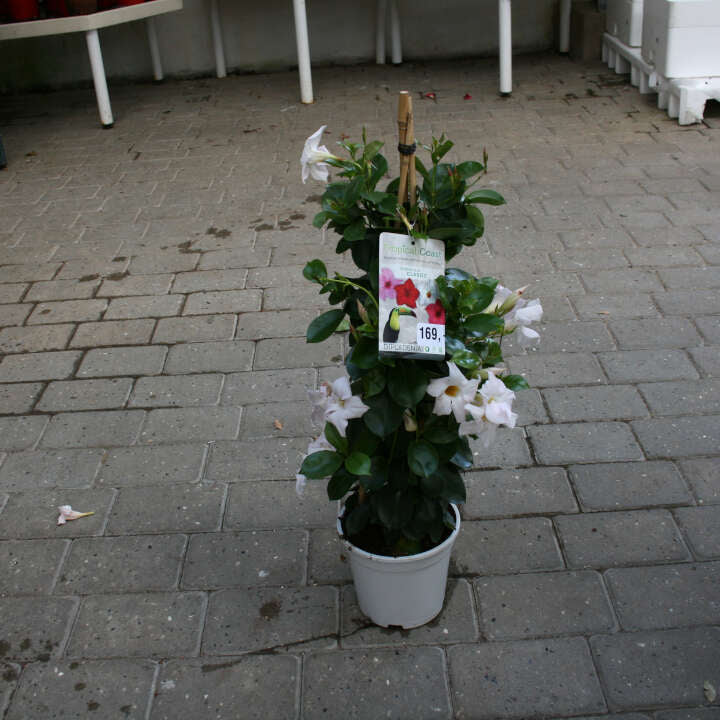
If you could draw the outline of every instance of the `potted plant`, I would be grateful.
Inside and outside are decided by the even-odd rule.
[[[504,372],[501,339],[518,328],[523,343],[540,337],[528,325],[543,315],[539,301],[525,301],[522,289],[512,293],[490,277],[477,278],[460,269],[448,268],[431,290],[420,293],[411,280],[378,273],[379,236],[383,232],[398,233],[398,223],[412,237],[441,239],[447,261],[483,234],[484,220],[480,205],[500,206],[505,201],[495,190],[472,189],[487,171],[487,160],[454,163],[443,160],[454,144],[443,136],[426,146],[430,164],[414,161],[420,180],[417,188],[410,187],[409,203],[399,203],[396,195],[403,178],[396,178],[380,189],[389,168],[378,141],[339,142],[345,156],[335,155],[319,144],[324,127],[307,140],[301,161],[303,176],[327,182],[330,166],[339,170],[339,179],[326,185],[314,226],[326,226],[339,235],[336,253],[350,252],[361,274],[352,277],[329,273],[321,260],[308,261],[303,273],[335,307],[312,321],[307,331],[307,342],[320,342],[347,325],[350,349],[345,361],[347,375],[310,393],[314,418],[324,429],[310,445],[297,476],[297,490],[301,494],[308,479],[326,479],[329,500],[342,502],[337,528],[349,556],[360,609],[378,625],[412,627],[426,623],[442,610],[450,552],[460,527],[458,504],[465,502],[466,492],[462,472],[473,465],[469,438],[479,438],[488,447],[498,426],[514,427],[517,417],[511,408],[515,390],[527,387],[525,379]],[[380,356],[377,343],[393,319],[381,323],[379,301],[383,293],[394,295],[397,309],[445,323],[445,358],[432,360]]]

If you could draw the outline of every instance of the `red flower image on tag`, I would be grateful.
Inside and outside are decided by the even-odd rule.
[[[426,310],[428,314],[428,323],[434,324],[445,325],[445,310],[441,302],[438,299],[436,302],[426,306]]]
[[[416,308],[416,302],[420,294],[411,279],[408,278],[404,283],[395,286],[396,298],[399,305],[405,305],[411,308]]]

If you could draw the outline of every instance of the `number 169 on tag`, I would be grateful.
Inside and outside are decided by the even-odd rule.
[[[426,323],[417,323],[417,344],[423,346],[442,346],[444,353],[444,346],[445,326],[436,324]]]

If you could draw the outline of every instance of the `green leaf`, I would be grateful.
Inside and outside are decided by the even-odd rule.
[[[370,504],[366,502],[356,506],[349,514],[345,521],[345,527],[346,531],[349,536],[357,535],[364,530],[368,523],[370,518],[371,512]]]
[[[466,350],[461,350],[452,354],[452,361],[460,367],[470,370],[475,370],[481,365],[481,359],[479,355],[471,350],[465,349]]]
[[[355,243],[361,241],[365,238],[365,229],[366,231],[365,223],[363,218],[359,218],[345,228],[343,234],[343,238],[349,243]]]
[[[327,492],[329,500],[338,500],[342,499],[355,483],[357,479],[355,476],[347,472],[343,466],[333,474],[327,485]]]
[[[380,141],[372,141],[366,145],[363,154],[363,159],[367,161],[372,161],[379,152],[382,147],[383,147],[384,143]]]
[[[415,156],[415,166],[418,173],[425,179],[428,177],[428,172],[424,165],[419,157]]]
[[[467,217],[481,235],[484,232],[485,222],[484,216],[482,212],[476,208],[469,204],[466,208],[466,213]]]
[[[360,479],[360,484],[368,491],[377,491],[387,484],[388,476],[388,468],[386,458],[382,456],[374,456],[371,462],[371,472],[369,477],[363,476]]]
[[[386,385],[386,369],[382,366],[377,366],[362,377],[363,387],[363,395],[367,398],[372,397],[383,391]]]
[[[462,326],[465,332],[475,337],[483,337],[492,332],[499,331],[504,328],[504,323],[503,319],[495,315],[487,314],[478,314],[467,319]]]
[[[307,263],[303,270],[303,276],[308,280],[312,282],[322,283],[322,282],[327,276],[327,270],[325,265],[321,260],[316,259]]]
[[[362,369],[370,369],[377,365],[378,361],[378,346],[376,338],[366,336],[362,338],[354,345],[348,358],[348,362]]]
[[[314,216],[312,223],[314,227],[318,228],[322,228],[329,218],[330,214],[324,211],[321,211]]]
[[[470,203],[487,204],[497,206],[505,204],[505,200],[500,194],[493,190],[487,189],[483,189],[481,190],[477,190],[470,193],[465,196],[465,202]]]
[[[352,452],[345,460],[345,469],[354,475],[367,476],[371,475],[371,459],[365,454],[361,452]]]
[[[425,424],[422,437],[435,444],[442,445],[454,442],[457,438],[457,423],[450,424],[450,416],[443,417],[432,415],[430,420]]]
[[[347,436],[350,447],[355,451],[361,452],[372,457],[380,443],[378,437],[369,430],[361,419],[351,419],[348,425]]]
[[[527,389],[530,387],[526,379],[520,375],[506,375],[504,376],[500,376],[500,378],[505,384],[508,388],[514,391],[517,390]]]
[[[450,284],[454,285],[462,281],[474,281],[476,278],[471,274],[459,268],[447,268],[445,272],[445,277]]]
[[[388,163],[385,157],[378,153],[372,160],[372,171],[368,183],[368,187],[374,189],[381,177],[383,177],[388,172]],[[391,192],[389,189],[387,192]]]
[[[447,502],[458,503],[464,503],[466,500],[466,488],[461,474],[455,468],[445,467],[442,472],[443,484],[441,495]]]
[[[335,331],[342,321],[345,315],[344,311],[339,309],[335,309],[326,312],[314,319],[308,327],[306,337],[308,343],[315,343],[320,342],[326,339]]]
[[[348,450],[348,441],[346,437],[341,436],[335,425],[329,422],[326,422],[324,430],[324,434],[329,443],[345,456]]]
[[[332,451],[318,451],[307,456],[303,462],[300,469],[300,474],[312,479],[320,479],[333,474],[343,463],[343,457],[339,453]]]
[[[452,464],[465,470],[472,467],[473,461],[472,452],[468,441],[466,437],[458,437],[456,448],[456,453],[451,459]]]
[[[441,227],[430,229],[428,232],[428,236],[435,239],[444,240],[457,236],[461,232],[462,228],[457,226],[455,227]]]
[[[379,437],[386,437],[396,430],[400,426],[404,409],[395,404],[385,393],[372,398],[366,398],[365,401],[370,408],[363,416],[363,420],[368,429],[373,433]]]
[[[411,470],[417,475],[424,477],[429,477],[437,470],[439,462],[438,454],[433,445],[425,440],[418,440],[411,443],[408,450],[408,464]]]
[[[400,362],[396,367],[389,369],[387,379],[388,390],[393,400],[400,406],[404,408],[413,408],[422,400],[426,393],[428,384],[426,373],[419,365],[411,361]]]
[[[476,161],[467,161],[458,164],[456,167],[456,171],[463,180],[466,180],[484,171],[485,169],[484,165]]]
[[[393,197],[387,193],[379,191],[370,191],[361,193],[361,198],[370,202],[373,204],[377,205],[381,203],[389,197]]]

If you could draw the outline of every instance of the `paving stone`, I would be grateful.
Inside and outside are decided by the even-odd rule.
[[[562,569],[563,563],[551,523],[547,518],[525,518],[517,519],[478,521],[464,521],[456,543],[451,563],[451,574],[456,575],[483,575]]]
[[[482,633],[491,640],[521,639],[533,637],[572,634],[587,634],[613,631],[616,625],[611,606],[599,574],[589,571],[561,572],[480,578],[473,582],[479,607]]]
[[[189,271],[193,270],[198,262],[198,258],[196,254],[171,251],[166,251],[139,255],[132,258],[129,267],[129,272],[133,275],[137,273],[148,274]]]
[[[695,317],[694,319],[695,323],[705,338],[711,343],[720,343],[720,316],[708,316],[704,317]]]
[[[571,465],[569,473],[583,511],[589,511],[641,508],[645,507],[688,504],[693,502],[685,482],[673,464],[660,461],[648,461],[640,463],[612,463],[592,465]]]
[[[720,708],[706,708],[701,708],[683,709],[658,713],[654,716],[659,720],[720,720]]]
[[[0,712],[5,712],[11,697],[15,691],[17,682],[21,671],[21,665],[7,663],[0,661]]]
[[[631,318],[656,318],[660,314],[650,294],[618,295],[610,295],[606,296],[593,294],[594,295],[576,296],[572,297],[572,302],[581,320]]]
[[[206,475],[208,480],[219,482],[231,482],[264,479],[281,479],[294,478],[300,466],[302,457],[306,452],[308,440],[303,438],[284,438],[282,439],[260,439],[252,441],[218,442],[214,443]]]
[[[243,411],[243,416],[240,433],[240,437],[245,440],[256,438],[279,437],[307,437],[320,434],[320,428],[314,425],[309,412],[308,400],[292,403],[268,403],[246,406]]]
[[[129,275],[125,273],[118,273],[117,280],[113,276],[105,277],[97,293],[97,297],[117,297],[149,295],[163,295],[169,292],[173,277],[171,274]]]
[[[632,425],[645,452],[649,458],[674,458],[715,454],[720,446],[720,415],[705,416],[655,419],[634,421]]]
[[[79,282],[75,279],[61,279],[49,281],[41,281],[33,283],[25,298],[25,302],[38,302],[58,300],[85,299],[91,298],[99,284],[99,280],[88,282]]]
[[[224,590],[211,593],[203,636],[202,650],[204,655],[231,655],[252,651],[266,651],[288,647],[292,649],[330,649],[336,647],[338,627],[338,602],[337,591],[330,587],[305,587],[301,588],[270,587]]]
[[[0,361],[0,382],[15,382],[62,379],[72,376],[74,370],[82,355],[81,351],[61,351],[57,352],[38,352],[29,354],[6,356]]]
[[[52,417],[42,439],[41,446],[45,448],[102,447],[113,447],[133,444],[137,438],[145,416],[145,412],[138,410],[120,411],[93,411],[78,413],[62,413]]]
[[[123,297],[111,299],[108,308],[103,316],[105,320],[110,320],[166,317],[179,315],[185,300],[184,295],[172,294],[170,295]]]
[[[696,290],[715,288],[720,288],[720,267],[706,267],[688,268],[670,267],[659,272],[660,277],[664,285],[669,289],[675,289],[684,290],[688,288],[692,288]],[[697,262],[690,263],[696,265],[701,264],[700,258],[691,250]],[[683,264],[681,263],[671,263],[674,264]],[[681,249],[687,252],[687,249]],[[652,263],[658,265],[661,263]]]
[[[120,320],[91,323],[84,323],[79,326],[70,344],[71,347],[87,347],[121,345],[141,345],[149,343],[156,323],[153,319],[134,319],[132,320]]]
[[[199,482],[207,451],[207,446],[198,444],[160,446],[139,446],[107,450],[95,483],[100,487],[120,487],[146,485],[184,484],[189,485]]]
[[[12,284],[4,284],[0,285],[0,304],[7,304],[19,302],[28,286],[26,283],[14,283]]]
[[[79,449],[75,450],[45,450],[11,453],[0,467],[0,489],[8,491],[19,491],[48,488],[79,488],[90,487],[102,459],[104,450],[99,449]]]
[[[202,342],[216,340],[231,340],[234,335],[236,320],[236,315],[210,315],[212,316],[184,317],[170,317],[158,319],[153,341],[157,343],[185,343]]]
[[[7,716],[7,720],[23,720],[27,718],[55,717],[58,710],[66,718],[85,718],[98,711],[106,720],[144,720],[149,703],[155,671],[155,664],[151,662],[118,659],[93,661],[41,663],[34,663],[24,668],[20,684]]]
[[[629,264],[627,259],[620,249],[604,248],[600,250],[592,249],[573,250],[555,253],[551,253],[551,260],[557,269],[562,270],[578,271],[591,269],[600,270],[618,268],[627,268]],[[565,235],[570,233],[561,233]]]
[[[577,462],[629,461],[643,459],[642,453],[627,425],[622,423],[609,422],[599,423],[588,422],[582,423],[540,426],[532,426],[528,428],[529,436],[539,462],[546,465],[559,465]]]
[[[494,517],[536,514],[550,514],[571,512],[577,512],[577,506],[564,471],[559,468],[527,468],[519,469],[477,472],[469,472],[464,475],[467,492],[467,500],[462,509],[462,517],[472,520]]]
[[[44,386],[42,383],[14,383],[10,384],[0,384],[0,404],[3,414],[23,414],[31,411]]]
[[[680,508],[675,511],[675,516],[686,536],[693,554],[699,559],[707,559],[720,557],[720,508],[711,506],[695,507]]]
[[[715,457],[704,459],[687,460],[680,463],[681,470],[692,488],[698,500],[699,504],[720,502],[720,464]]]
[[[655,292],[654,298],[661,311],[665,315],[681,315],[685,316],[700,313],[720,313],[720,294],[714,289],[712,290],[672,290],[665,292]]]
[[[0,267],[0,282],[31,282],[43,280],[49,280],[53,278],[61,266],[61,263],[40,263],[14,264],[4,263],[3,267]],[[7,253],[3,250],[4,257]]]
[[[318,314],[314,309],[301,309],[303,310],[268,311],[240,314],[235,337],[248,340],[257,340],[265,338],[296,337],[304,334],[309,324]]]
[[[720,381],[704,380],[698,381],[667,382],[640,384],[639,388],[654,415],[672,415],[704,413],[720,413]]]
[[[49,593],[54,582],[56,571],[67,549],[68,540],[24,540],[22,541],[0,541],[0,565],[5,569],[0,578],[0,596],[9,595],[42,594]]]
[[[172,290],[177,293],[192,293],[200,291],[220,291],[244,289],[248,271],[244,269],[224,269],[178,273],[174,279]]]
[[[301,531],[269,531],[227,532],[195,535],[191,537],[184,565],[182,584],[183,589],[209,589],[213,588],[299,585],[303,583],[306,574],[307,542],[306,534]]]
[[[122,272],[127,268],[128,260],[126,259],[119,261],[115,259],[108,260],[102,257],[97,258],[85,258],[81,260],[71,260],[64,263],[60,271],[55,275],[56,279],[77,279],[95,275],[100,276],[106,276],[111,275],[119,271]]]
[[[191,441],[211,441],[232,440],[238,436],[240,421],[240,412],[239,408],[223,407],[196,407],[192,408],[166,409],[151,410],[140,436],[140,443],[169,443]],[[215,452],[219,451],[217,444]]]
[[[685,318],[675,318],[653,319],[648,318],[641,320],[611,320],[609,324],[610,330],[617,340],[619,349],[660,349],[692,347],[701,344],[701,338],[689,320]]]
[[[662,291],[663,287],[655,272],[644,270],[631,269],[625,270],[619,269],[582,273],[581,277],[589,292],[593,293],[610,295],[614,294],[629,295],[640,293],[656,291]]]
[[[206,372],[216,372],[231,373],[251,369],[255,344],[247,341],[230,341],[189,343],[184,343],[172,346],[169,351],[164,372],[171,374]]]
[[[455,646],[449,650],[450,680],[453,693],[453,705],[458,716],[478,719],[505,718],[524,718],[552,713],[564,715],[605,711],[605,702],[586,642],[583,638],[553,639]]]
[[[24,450],[35,446],[47,425],[47,418],[42,416],[26,415],[28,416],[0,417],[0,450]]]
[[[243,720],[265,720],[270,717],[284,720],[297,717],[298,707],[300,669],[298,660],[294,656],[256,656],[218,659],[206,658],[199,660],[172,660],[162,665],[158,687],[153,701],[152,720],[175,720],[181,717],[208,718],[212,717],[218,720],[227,716],[228,709],[241,709]]]
[[[262,298],[262,293],[258,290],[229,290],[227,291],[212,291],[193,293],[189,295],[183,310],[183,315],[199,315],[225,313],[245,313],[260,310]]]
[[[168,486],[128,487],[120,489],[109,519],[107,533],[114,534],[200,532],[218,530],[221,522],[225,491],[223,487],[217,487],[166,485]]]
[[[299,307],[319,309],[327,309],[327,297],[319,294],[317,286],[306,285],[296,286],[292,284],[287,286],[272,287],[263,289],[263,310],[267,311],[276,310],[293,310]]]
[[[92,321],[99,320],[107,306],[107,300],[101,299],[88,299],[84,300],[71,300],[51,302],[45,302],[37,304],[26,322],[29,325],[43,325],[61,323]]]
[[[615,348],[615,344],[610,336],[604,322],[581,322],[545,323],[536,328],[542,337],[537,351],[541,352],[546,351],[555,353],[592,352],[603,350],[611,350]]]
[[[555,518],[568,566],[573,568],[592,567],[606,567],[644,563],[689,560],[689,554],[670,513],[665,510],[639,510],[624,512],[613,512],[560,516]]]
[[[271,529],[301,527],[334,528],[337,515],[337,504],[328,500],[326,492],[326,482],[309,481],[302,498],[298,498],[295,491],[295,481],[288,481],[247,481],[234,484],[229,487],[227,505],[224,520],[224,529]]]
[[[715,628],[689,628],[691,629],[657,631],[637,633],[623,633],[611,636],[598,636],[590,639],[592,651],[605,685],[608,701],[615,709],[657,708],[671,706],[683,706],[704,704],[703,682],[709,679],[713,668],[720,666],[720,631]]]
[[[554,421],[562,422],[643,418],[648,416],[648,411],[637,390],[630,386],[600,386],[598,387],[581,387],[546,389],[542,393]]]
[[[154,591],[171,590],[177,587],[182,559],[185,551],[186,539],[184,535],[139,535],[128,537],[84,538],[74,540],[69,554],[63,566],[56,590],[57,594],[78,595],[123,592]]]
[[[66,653],[70,658],[117,657],[173,657],[197,654],[205,606],[205,597],[200,593],[163,593],[96,595],[86,597],[83,601],[76,620]]]
[[[0,625],[3,629],[2,647],[4,660],[9,661],[29,662],[37,659],[43,662],[59,657],[62,653],[66,632],[76,613],[77,601],[72,598],[57,598],[22,596],[20,597],[0,597]]]
[[[593,355],[579,353],[535,354],[521,356],[514,356],[508,359],[508,364],[512,373],[523,375],[533,387],[546,387],[585,384],[602,384],[606,383],[605,375]]]
[[[339,365],[343,360],[342,343],[342,338],[337,333],[323,343],[313,344],[308,344],[304,338],[282,338],[257,341],[254,363],[254,369],[259,370],[289,368],[303,368],[335,365]]]
[[[490,448],[485,448],[480,440],[471,440],[470,445],[473,456],[473,468],[482,468],[515,467],[521,465],[532,465],[532,460],[523,428],[518,427],[513,429],[505,428],[499,430]]]
[[[598,357],[611,382],[626,382],[631,383],[647,381],[677,380],[694,379],[698,378],[697,372],[685,353],[681,350],[657,349],[659,350],[630,350],[611,353],[599,353]]]
[[[694,564],[670,565],[642,568],[618,568],[609,570],[605,573],[622,628],[628,631],[684,626],[717,624],[720,613],[720,599],[716,591],[720,581],[720,563],[696,563]]]
[[[0,327],[21,325],[29,315],[34,306],[30,304],[5,304],[0,308],[3,312],[0,312]]]
[[[114,498],[114,492],[107,490],[77,489],[48,489],[10,493],[1,514],[0,539],[69,538],[102,534],[108,510]],[[93,515],[57,526],[58,506],[70,504],[74,509],[86,512],[93,511]]]
[[[122,408],[129,397],[133,382],[132,378],[115,378],[111,379],[103,379],[56,381],[49,383],[36,407],[37,410],[49,412],[92,410]]]
[[[167,348],[163,346],[151,346],[141,347],[124,347],[91,349],[87,352],[77,373],[77,377],[128,376],[155,375],[161,373],[167,352]]]
[[[0,330],[0,351],[4,353],[25,353],[54,350],[61,350],[66,347],[75,327],[73,324],[52,325],[29,327],[10,327]]]
[[[328,518],[328,527],[311,530],[309,534],[308,577],[308,582],[314,585],[319,584],[344,584],[352,582],[352,577],[349,562],[339,538],[337,529],[332,527],[332,518]],[[317,500],[322,501],[323,497]]]
[[[233,268],[253,268],[267,266],[270,260],[270,251],[268,248],[251,250],[247,248],[237,249],[212,251],[204,253],[200,259],[199,270],[211,270]]]
[[[720,357],[717,346],[707,346],[698,348],[690,349],[690,354],[693,360],[705,375],[716,377],[720,377]]]
[[[265,402],[285,402],[302,401],[309,402],[307,392],[316,387],[316,369],[301,369],[277,370],[233,373],[226,376],[221,401],[225,405],[242,405]],[[170,350],[172,357],[172,351],[183,346],[176,346]]]
[[[128,404],[129,407],[180,407],[214,405],[218,403],[223,382],[223,375],[206,373],[197,375],[186,375],[175,377],[157,377],[141,378],[137,380]]]

